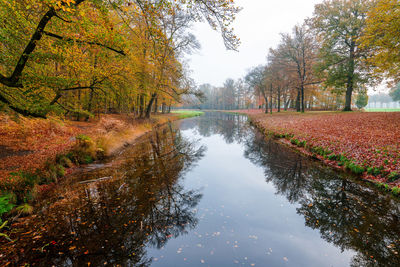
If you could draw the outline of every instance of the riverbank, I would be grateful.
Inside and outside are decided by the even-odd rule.
[[[0,171],[0,180],[12,173],[24,171],[31,171],[44,167],[46,162],[54,160],[59,153],[68,153],[76,143],[77,137],[84,135],[89,137],[96,143],[99,148],[103,149],[105,155],[111,155],[126,144],[131,142],[139,136],[149,131],[155,126],[169,121],[179,119],[179,116],[172,114],[155,116],[150,120],[136,120],[127,115],[104,115],[98,120],[87,122],[64,121],[54,117],[47,119],[35,119],[22,117],[14,120],[9,116],[5,115],[0,117],[1,154]]]
[[[32,213],[34,204],[39,199],[45,199],[47,194],[54,190],[56,186],[64,177],[73,172],[82,164],[89,164],[95,161],[115,154],[128,145],[134,143],[137,138],[149,132],[156,127],[165,123],[202,114],[187,113],[154,115],[150,120],[137,119],[129,115],[102,115],[99,119],[87,122],[80,122],[64,120],[54,117],[47,119],[37,119],[21,117],[13,118],[8,115],[0,115],[0,135],[1,139],[0,150],[0,223],[6,213],[18,214],[23,213]]]
[[[102,164],[88,166],[65,179],[52,199],[33,215],[16,220],[8,233],[13,242],[0,238],[0,266],[61,266],[65,265],[84,266],[130,265],[138,266],[149,261],[160,266],[201,265],[202,261],[211,266],[220,266],[223,260],[228,265],[235,260],[244,259],[239,264],[260,266],[285,264],[293,262],[302,266],[324,266],[324,262],[333,262],[339,266],[348,266],[354,262],[362,262],[385,266],[398,266],[399,199],[380,192],[362,181],[354,181],[350,175],[327,168],[308,158],[301,156],[290,148],[265,138],[253,127],[249,127],[246,117],[229,114],[210,112],[201,118],[174,123],[172,127],[160,127],[155,131],[136,140],[136,144],[128,147]],[[89,179],[102,182],[86,183]],[[210,253],[206,248],[211,248],[214,252]],[[326,255],[321,258],[314,255]]]
[[[281,142],[294,148],[302,153],[320,160],[329,166],[351,172],[366,180],[373,182],[380,187],[397,195],[400,195],[400,137],[398,131],[400,127],[400,113],[373,113],[355,112],[351,113],[335,112],[313,112],[303,113],[287,112],[267,114],[250,110],[251,111],[235,111],[248,115],[254,125],[267,135],[272,136]]]

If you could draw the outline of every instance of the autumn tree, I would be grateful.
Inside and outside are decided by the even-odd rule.
[[[152,15],[143,12],[143,23],[145,27],[145,35],[148,41],[151,45],[145,51],[149,57],[147,72],[143,69],[142,75],[146,75],[150,77],[151,83],[148,87],[149,99],[144,117],[149,118],[154,104],[157,111],[158,100],[161,100],[163,114],[165,110],[167,99],[178,101],[180,95],[188,93],[190,88],[186,86],[181,86],[185,73],[181,61],[184,53],[190,52],[199,48],[199,45],[194,35],[188,32],[193,19],[188,12],[180,9],[179,5],[174,4],[167,9],[162,8]],[[143,10],[151,9],[150,3],[142,4],[139,7]]]
[[[316,53],[317,47],[314,38],[306,26],[305,24],[301,26],[294,26],[292,34],[282,34],[281,42],[276,49],[270,49],[270,57],[284,67],[296,77],[295,86],[298,91],[296,104],[297,111],[305,112],[305,90],[307,86],[315,84],[319,82],[314,74],[314,66],[316,62]]]
[[[236,49],[239,43],[230,26],[239,10],[232,1],[222,0],[215,1],[203,0],[125,1],[85,0],[22,0],[18,1],[0,1],[0,13],[2,17],[0,35],[0,101],[18,113],[44,118],[54,105],[69,110],[77,98],[80,103],[83,94],[87,105],[79,104],[77,108],[92,109],[94,97],[103,101],[120,104],[126,95],[128,100],[134,96],[129,89],[129,84],[123,78],[134,77],[140,68],[140,59],[149,62],[150,57],[146,55],[140,58],[140,53],[149,44],[139,39],[137,17],[145,19],[148,35],[147,41],[157,39],[164,34],[157,19],[160,15],[173,14],[178,9],[190,15],[193,21],[206,21],[215,29],[221,32],[224,43],[228,49]],[[181,66],[178,57],[167,61],[178,78],[169,77],[161,80],[175,80],[174,85],[182,77]],[[150,70],[145,79],[166,77]],[[111,94],[116,98],[109,100]],[[112,73],[105,73],[110,69]],[[147,88],[141,88],[147,92]]]
[[[301,95],[299,90],[294,90],[298,83],[297,78],[299,73],[293,71],[292,64],[287,64],[287,57],[281,57],[282,53],[277,52],[277,50],[271,49],[268,58],[268,65],[265,72],[265,77],[263,78],[269,81],[265,84],[269,84],[271,97],[271,105],[272,103],[272,94],[275,94],[276,104],[279,113],[281,110],[282,103],[283,101],[285,111],[287,110],[291,96],[295,95],[295,91],[299,92],[298,96]],[[272,113],[272,106],[271,111]],[[300,104],[300,102],[297,103]]]
[[[264,98],[266,106],[265,113],[268,113],[268,94],[267,87],[265,83],[265,66],[261,65],[258,66],[253,68],[246,74],[246,75],[244,79],[248,86],[252,88],[255,94],[260,95]]]
[[[384,75],[386,78],[393,79],[397,82],[400,81],[399,73],[400,73],[399,65],[400,59],[400,50],[398,46],[400,39],[400,16],[399,18],[400,7],[397,0],[380,0],[378,1],[374,1],[372,7],[367,12],[367,16],[363,30],[362,36],[360,36],[361,47],[365,49],[369,49],[371,52],[366,60],[369,65],[375,67],[374,71],[378,74]]]
[[[362,49],[358,40],[361,36],[366,26],[366,17],[371,1],[367,0],[325,0],[324,2],[315,6],[314,17],[309,21],[318,36],[321,46],[319,53],[321,60],[319,67],[319,72],[325,74],[325,85],[345,90],[345,104],[344,111],[351,111],[351,104],[353,91],[360,88],[371,80],[370,74],[364,63],[364,59],[370,55],[366,49]]]
[[[356,105],[358,109],[361,109],[367,106],[368,104],[368,96],[366,90],[362,90],[357,96],[356,101]]]

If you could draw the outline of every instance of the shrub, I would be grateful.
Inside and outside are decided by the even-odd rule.
[[[356,164],[352,162],[347,162],[344,166],[352,172],[356,174],[361,174],[366,170],[363,167]]]
[[[22,204],[15,209],[21,213],[21,214],[25,215],[29,215],[33,213],[33,207],[30,205],[26,203]]]
[[[316,146],[311,148],[311,152],[315,153],[316,154],[320,155],[324,157],[332,153],[332,151],[328,150],[326,150],[322,147]]]
[[[289,140],[294,137],[294,134],[285,133],[284,136],[285,139]]]
[[[297,139],[293,138],[289,141],[294,145],[295,145],[299,147],[306,147],[307,143],[306,141],[301,141]]]
[[[387,192],[388,190],[389,192],[390,188],[388,184],[384,184],[384,187]]]
[[[361,109],[365,107],[366,105],[367,107],[368,101],[368,97],[367,93],[363,91],[364,92],[360,92],[357,96],[356,101],[356,105],[358,109]]]
[[[11,203],[11,195],[7,194],[0,197],[0,224],[2,224],[3,223],[2,216],[10,211],[11,211],[14,206],[15,205]]]
[[[380,188],[384,187],[384,184],[379,182],[375,185],[379,188]]]
[[[395,195],[400,195],[400,187],[393,187],[392,189],[392,193]]]
[[[381,174],[381,169],[376,167],[368,167],[367,169],[367,173],[372,175],[376,176],[380,174]]]
[[[396,172],[392,172],[388,175],[387,179],[388,177],[388,181],[393,182],[399,179],[400,179],[400,174],[399,174]]]
[[[71,168],[73,165],[73,164],[69,157],[67,156],[69,155],[64,155],[60,154],[62,155],[57,155],[56,158],[56,162],[62,166],[67,168]]]
[[[89,155],[84,155],[83,158],[83,162],[81,162],[79,163],[89,164],[93,162],[95,160]]]
[[[339,161],[338,165],[341,166],[345,166],[350,163],[350,161],[347,157],[342,154],[338,155],[337,156],[337,161]]]
[[[295,145],[298,145],[299,142],[300,141],[294,138],[290,140],[291,143]]]
[[[62,177],[65,175],[65,168],[61,165],[57,164],[56,167],[56,171],[57,177],[61,178]]]
[[[42,178],[38,184],[48,184],[53,182],[57,182],[59,177],[60,178],[63,177],[65,174],[65,169],[62,165],[53,163],[47,162],[45,168],[42,172]]]
[[[89,137],[85,135],[78,135],[76,138],[76,143],[73,148],[71,152],[72,153],[67,154],[70,156],[68,158],[78,164],[87,164],[92,162],[96,159],[97,153],[97,147],[94,141]]]
[[[3,180],[3,181],[0,185],[0,192],[12,192],[15,196],[15,201],[17,204],[27,202],[25,201],[32,198],[30,192],[34,185],[40,181],[40,177],[34,174],[27,172],[19,171],[21,172],[11,173],[11,176]]]
[[[328,159],[331,160],[337,160],[338,156],[334,154],[330,154],[332,155],[328,155]]]
[[[302,147],[306,147],[307,143],[306,141],[302,141],[298,143],[298,146]]]

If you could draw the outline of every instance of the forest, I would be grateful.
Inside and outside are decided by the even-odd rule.
[[[0,31],[0,110],[10,110],[26,116],[45,118],[50,114],[58,115],[73,119],[87,119],[101,113],[132,113],[139,117],[149,118],[152,112],[162,111],[164,113],[170,110],[171,106],[181,101],[182,95],[197,95],[193,80],[189,77],[185,56],[198,49],[199,44],[190,29],[191,25],[196,22],[206,21],[214,29],[220,32],[227,49],[236,49],[239,43],[230,26],[239,10],[232,1],[186,0],[179,1],[165,0],[161,1],[83,0],[21,0],[13,1],[1,0],[0,5],[1,26]]]
[[[398,74],[399,50],[396,46],[399,21],[396,15],[398,10],[397,1],[341,0],[325,1],[315,6],[314,14],[301,24],[295,25],[291,33],[282,33],[280,43],[268,51],[266,64],[250,68],[243,78],[237,80],[227,79],[223,86],[217,87],[207,84],[197,86],[191,76],[186,57],[199,49],[200,45],[191,29],[194,23],[205,21],[220,33],[227,49],[238,50],[241,41],[234,33],[232,24],[240,10],[233,1],[207,1],[203,0],[181,1],[111,1],[89,0],[19,0],[15,1],[1,1],[0,11],[2,18],[0,36],[0,110],[11,110],[23,115],[44,118],[51,114],[79,120],[105,113],[131,113],[139,117],[149,118],[152,113],[167,113],[175,106],[206,109],[229,109],[264,108],[266,112],[273,109],[293,109],[303,112],[307,110],[351,110],[356,107],[360,109],[368,104],[368,90],[384,82],[392,88],[390,95],[395,102],[400,100],[399,78]]]
[[[316,5],[312,16],[308,18],[301,24],[295,25],[291,33],[282,33],[280,42],[275,48],[270,48],[267,54],[259,57],[267,57],[267,63],[252,68],[239,80],[227,79],[223,86],[217,87],[208,84],[200,85],[199,90],[205,95],[207,100],[202,102],[190,96],[186,107],[206,109],[223,109],[234,110],[254,108],[264,108],[266,113],[290,109],[302,112],[306,110],[340,110],[349,111],[355,108],[362,109],[368,104],[368,91],[383,83],[391,88],[389,100],[381,97],[373,97],[372,102],[387,103],[393,101],[400,101],[399,76],[398,70],[400,51],[398,47],[398,28],[400,24],[400,20],[397,14],[400,9],[396,0],[381,0],[377,1],[365,0],[328,0]]]

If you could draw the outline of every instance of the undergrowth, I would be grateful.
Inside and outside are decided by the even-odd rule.
[[[78,135],[74,146],[68,153],[57,155],[55,159],[47,161],[43,169],[38,169],[32,172],[26,171],[20,171],[12,173],[0,183],[0,223],[4,216],[15,208],[15,212],[22,214],[31,214],[33,210],[32,204],[36,201],[46,197],[59,181],[66,174],[65,169],[75,165],[88,164],[103,156],[102,149],[99,149],[94,141],[89,137],[85,135]]]

